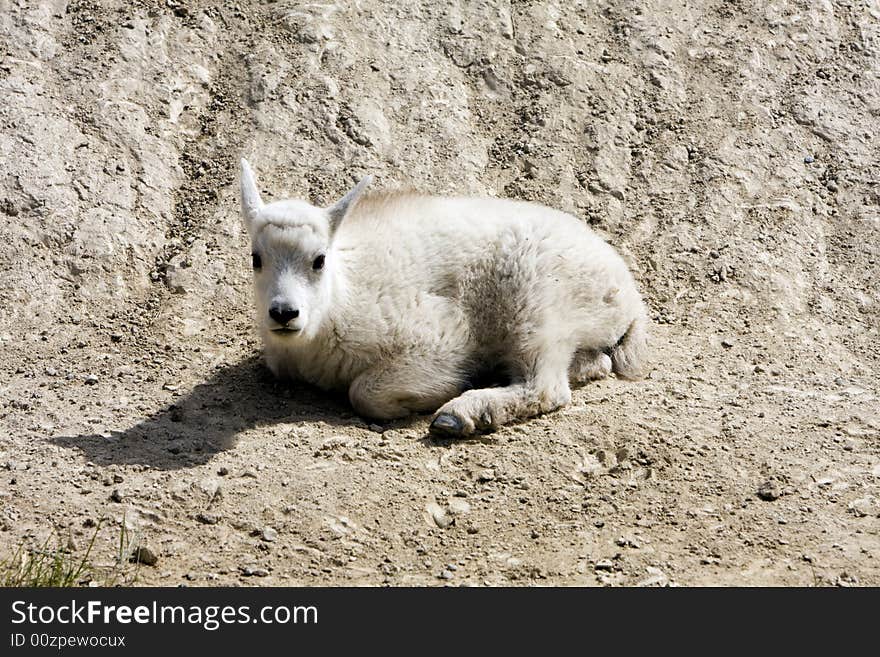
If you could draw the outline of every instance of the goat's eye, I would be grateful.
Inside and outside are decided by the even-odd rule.
[[[261,258],[259,254],[255,253],[252,253],[252,263],[253,269],[260,269],[262,266]]]
[[[325,260],[325,255],[321,254],[316,257],[312,264],[313,270],[319,270],[323,268]]]

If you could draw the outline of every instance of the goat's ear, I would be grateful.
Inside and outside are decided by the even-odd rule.
[[[246,228],[250,232],[254,220],[258,212],[263,206],[253,171],[247,160],[241,158],[241,172],[240,176],[241,184],[241,201],[242,213]]]
[[[327,209],[329,217],[330,229],[331,235],[335,233],[344,218],[351,210],[355,205],[363,193],[373,180],[373,176],[367,175],[360,180],[350,191],[332,206]]]

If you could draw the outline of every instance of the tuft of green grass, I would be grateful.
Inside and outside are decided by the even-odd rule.
[[[39,548],[27,548],[25,543],[20,544],[11,557],[0,561],[0,587],[73,587],[94,585],[105,586],[125,586],[133,584],[137,577],[138,563],[132,572],[128,562],[132,544],[123,519],[120,530],[117,555],[111,567],[95,567],[92,558],[93,549],[101,527],[99,522],[84,552],[78,557],[56,540],[56,547],[50,547],[53,537],[48,538]]]

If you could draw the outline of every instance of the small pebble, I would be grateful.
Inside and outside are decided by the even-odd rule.
[[[269,542],[273,542],[277,540],[278,536],[278,531],[270,527],[265,527],[261,533],[261,537],[263,541]]]
[[[134,563],[141,563],[150,566],[157,564],[158,558],[152,550],[146,546],[138,546],[133,552],[131,556],[130,561]]]
[[[614,566],[613,562],[608,559],[604,559],[599,561],[595,565],[595,570],[600,571],[609,571],[613,570]]]
[[[97,384],[99,380],[97,376],[93,374],[88,374],[85,378],[85,383],[88,385],[92,385]]]
[[[115,502],[120,503],[124,500],[122,492],[118,489],[114,489],[110,495],[110,499]]]
[[[813,156],[807,155],[809,156],[804,157],[804,163],[809,164],[813,163],[815,160]]]
[[[445,580],[449,580],[453,578],[453,573],[447,569],[443,569],[438,576],[438,578]]]

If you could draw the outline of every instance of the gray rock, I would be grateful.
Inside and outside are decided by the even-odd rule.
[[[760,486],[757,492],[757,496],[762,500],[767,501],[774,501],[783,495],[782,488],[776,480],[770,479]]]
[[[261,532],[261,537],[263,541],[270,542],[275,542],[278,537],[278,531],[270,527],[264,527]]]
[[[204,524],[210,525],[214,525],[218,523],[220,519],[219,515],[208,513],[200,513],[195,517],[198,521]]]
[[[852,501],[848,506],[848,510],[854,515],[860,518],[876,514],[875,506],[871,498],[864,497]]]
[[[257,577],[265,577],[269,575],[269,571],[261,567],[251,566],[243,566],[239,568],[242,575],[248,577],[252,576]]]
[[[649,566],[646,569],[648,576],[638,582],[636,586],[640,587],[665,586],[669,585],[669,577],[660,569],[655,567]]]
[[[461,515],[469,513],[471,510],[471,505],[466,500],[459,498],[453,498],[448,503],[448,510],[451,515]]]
[[[454,520],[453,518],[449,516],[444,508],[438,504],[433,502],[426,505],[426,510],[434,523],[439,528],[444,529],[453,524]]]
[[[477,480],[481,482],[489,482],[494,481],[496,477],[495,473],[493,469],[485,469],[477,472]]]

